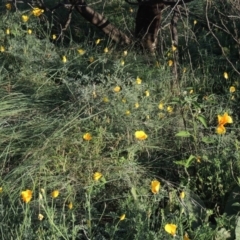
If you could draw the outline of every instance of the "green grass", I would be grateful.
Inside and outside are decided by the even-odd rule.
[[[141,53],[131,45],[123,48],[112,43],[97,31],[85,37],[79,33],[73,22],[73,28],[67,31],[63,42],[52,40],[51,26],[46,22],[32,16],[26,24],[21,21],[21,15],[27,13],[26,9],[18,12],[2,10],[0,26],[0,44],[4,49],[0,54],[0,184],[0,214],[1,220],[0,229],[1,239],[68,239],[148,239],[170,239],[174,237],[165,231],[165,224],[177,224],[176,239],[182,239],[187,232],[189,239],[238,239],[239,235],[238,201],[240,164],[239,151],[239,105],[239,78],[222,57],[206,49],[208,40],[204,40],[204,32],[200,34],[198,48],[194,39],[189,39],[188,51],[182,51],[180,46],[180,79],[177,91],[172,91],[171,82],[173,78],[172,68],[168,66],[168,60],[172,58],[171,45],[166,43],[164,56],[149,57]],[[217,116],[226,112],[232,117],[234,123],[226,125],[226,133],[222,135],[216,134]],[[30,189],[33,194],[31,200],[26,204],[21,198],[21,192]],[[151,192],[151,183],[155,179],[161,183],[160,191],[156,195]],[[136,140],[134,133],[139,130],[144,131],[148,137],[144,140]],[[103,176],[98,180],[93,180],[94,172],[100,172]],[[110,19],[117,22],[121,20],[111,16],[111,5],[108,4]],[[89,132],[93,138],[88,141],[82,137]],[[59,196],[52,198],[51,193],[55,190],[59,190]],[[228,80],[222,76],[226,70],[230,76]],[[98,45],[93,44],[97,38],[103,39]],[[80,48],[87,52],[83,55],[78,54]],[[232,93],[228,90],[235,85],[236,91]],[[116,86],[121,87],[119,92],[113,91]],[[135,81],[138,77],[142,80],[140,85]],[[61,61],[64,55],[67,60],[66,64]],[[123,214],[127,215],[123,221],[119,219]],[[194,26],[188,24],[189,33]],[[184,198],[179,198],[182,192],[186,193]],[[103,52],[106,47],[110,50],[107,54]],[[32,34],[27,33],[28,28],[32,28]],[[93,63],[88,62],[90,57],[94,58]],[[11,34],[5,34],[8,27]],[[181,37],[180,41],[184,42],[185,37]],[[129,53],[124,56],[126,49]],[[73,207],[69,208],[71,202]]]

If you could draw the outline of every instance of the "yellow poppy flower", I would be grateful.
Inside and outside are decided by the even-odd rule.
[[[98,181],[102,176],[103,175],[99,172],[95,172],[93,175],[93,179],[94,181]]]
[[[126,115],[130,115],[131,113],[128,109],[125,113]]]
[[[9,35],[10,33],[10,29],[8,27],[6,30],[6,34]]]
[[[171,60],[168,61],[168,65],[169,67],[173,66],[173,61]]]
[[[37,8],[33,8],[32,13],[34,16],[38,17],[45,11],[43,9]]]
[[[139,108],[139,103],[135,103],[135,107],[136,109]]]
[[[231,86],[229,90],[231,94],[232,93],[236,91],[236,88],[233,86]]]
[[[142,81],[138,76],[136,79],[136,84],[140,85],[142,82]]]
[[[183,199],[185,198],[185,193],[186,192],[182,191],[179,196],[182,200]]]
[[[56,34],[53,34],[52,37],[53,41],[54,40],[57,38]]]
[[[29,19],[30,18],[26,15],[22,15],[21,17],[23,22],[27,22]]]
[[[109,51],[107,47],[105,48],[104,49],[104,53],[108,53],[108,51]]]
[[[7,10],[11,10],[12,7],[10,3],[7,3],[5,6]]]
[[[54,190],[51,194],[52,198],[57,198],[59,195],[59,191],[58,190]]]
[[[33,192],[31,190],[27,189],[27,190],[21,192],[21,197],[23,202],[28,203],[32,198],[32,196]]]
[[[67,62],[67,60],[66,56],[63,56],[62,58],[62,62],[65,63]]]
[[[145,92],[145,96],[148,97],[150,96],[150,93],[147,89]]]
[[[96,46],[97,45],[101,42],[101,39],[97,39],[95,42]]]
[[[122,221],[125,219],[126,215],[124,214],[123,214],[119,217],[121,222]]]
[[[3,191],[3,188],[1,186],[0,188],[0,193],[4,192]]]
[[[82,49],[79,49],[77,50],[78,52],[81,56],[85,54],[86,51]]]
[[[103,99],[103,102],[107,103],[108,102],[109,102],[108,96],[107,98],[106,95]]]
[[[127,56],[128,52],[126,50],[124,51],[123,52],[123,56]]]
[[[94,62],[94,58],[93,57],[89,57],[89,61],[90,63]]]
[[[68,205],[68,208],[71,210],[73,207],[73,203],[71,201]]]
[[[157,194],[159,192],[160,188],[160,182],[156,180],[153,180],[151,183],[151,190],[153,194]]]
[[[166,224],[165,227],[165,231],[173,236],[177,235],[176,234],[177,225],[173,224]]]
[[[192,89],[188,92],[191,94],[195,91]]]
[[[135,138],[138,140],[144,140],[148,138],[148,136],[144,131],[140,130],[141,131],[136,131],[135,134]]]
[[[94,99],[95,97],[96,99],[97,95],[95,91],[94,90],[92,94]]]
[[[83,135],[83,139],[87,141],[90,141],[92,139],[92,135],[90,133],[86,133]]]
[[[44,216],[43,215],[39,213],[38,216],[38,220],[41,221],[43,220]]]
[[[172,50],[173,52],[177,50],[177,47],[173,45],[172,46]]]
[[[5,50],[6,49],[2,46],[0,46],[0,52],[4,52]]]
[[[194,23],[195,26],[197,24],[197,20],[194,20],[193,24]]]
[[[196,159],[197,162],[200,163],[201,163],[201,157],[198,156]]]
[[[224,125],[228,123],[233,123],[232,117],[228,115],[229,114],[225,112],[224,115],[220,116],[222,115],[218,115],[218,125]]]
[[[167,110],[170,114],[171,113],[173,112],[173,107],[169,106],[168,105]]]
[[[125,64],[124,60],[121,60],[120,63],[121,66],[124,66]]]
[[[219,134],[225,134],[226,132],[226,127],[225,129],[224,125],[218,125],[216,129],[216,133]]]
[[[114,87],[113,91],[117,93],[118,92],[122,89],[121,88],[120,86],[115,86],[117,87]]]
[[[28,29],[27,32],[30,36],[32,34],[32,30],[30,29]]]
[[[158,107],[161,111],[162,110],[164,109],[164,104],[161,102]]]
[[[223,75],[226,80],[229,78],[228,73],[226,72],[224,72]]]
[[[131,7],[129,10],[130,13],[133,13],[133,9]]]

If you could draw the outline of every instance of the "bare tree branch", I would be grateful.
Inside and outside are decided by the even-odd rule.
[[[208,14],[209,4],[207,0],[206,7],[206,19],[208,27],[208,28],[210,32],[217,42],[222,52],[222,53],[226,59],[232,67],[236,73],[238,73],[240,76],[240,72],[239,72],[231,61],[226,54],[224,50],[224,48],[221,44],[219,40],[215,34],[214,33],[211,27],[211,26],[208,16]]]
[[[131,39],[124,33],[117,28],[108,21],[105,17],[88,6],[84,0],[80,0],[75,6],[75,7],[80,14],[88,21],[100,29],[113,40],[116,42],[123,44],[129,44],[131,43]]]
[[[174,9],[173,14],[173,16],[171,20],[171,24],[170,27],[171,29],[172,45],[178,49],[178,36],[177,25],[180,14],[180,12],[178,6]],[[179,60],[178,51],[173,51],[174,60],[173,63],[173,73],[175,78],[172,87],[179,87],[179,83],[178,70]]]

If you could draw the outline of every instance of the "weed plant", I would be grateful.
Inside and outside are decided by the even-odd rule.
[[[178,94],[173,94],[171,89],[172,69],[168,61],[171,57],[171,44],[167,48],[163,58],[153,59],[138,53],[131,47],[122,49],[104,38],[98,38],[98,31],[79,43],[76,39],[83,39],[83,35],[66,34],[65,41],[60,41],[44,16],[38,17],[31,15],[26,23],[22,19],[23,14],[29,16],[30,8],[17,11],[3,9],[1,14],[0,31],[0,152],[0,212],[1,220],[0,229],[1,239],[47,239],[115,239],[157,240],[162,239],[240,239],[239,200],[240,145],[238,124],[239,112],[239,77],[223,68],[224,64],[217,65],[216,56],[204,50],[204,33],[201,33],[200,45],[194,49],[194,41],[189,41],[189,50],[192,54],[190,60],[187,54],[182,53]],[[197,27],[189,23],[189,28]]]

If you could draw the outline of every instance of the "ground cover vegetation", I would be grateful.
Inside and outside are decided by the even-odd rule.
[[[239,55],[240,51],[239,34],[240,24],[239,19],[240,5],[238,0],[191,1],[186,7],[178,22],[178,47],[172,44],[170,25],[172,9],[163,10],[158,46],[154,55],[147,52],[136,42],[124,45],[115,43],[73,10],[71,20],[66,29],[61,28],[69,19],[69,7],[63,6],[52,13],[36,6],[15,1],[1,3],[0,40],[0,149],[0,218],[0,239],[100,239],[146,239],[195,239],[199,240],[218,239],[240,239],[239,197],[240,187],[239,78]],[[137,8],[122,1],[113,0],[100,2],[88,2],[124,32],[132,35]],[[56,6],[57,1],[45,1],[47,6]]]

